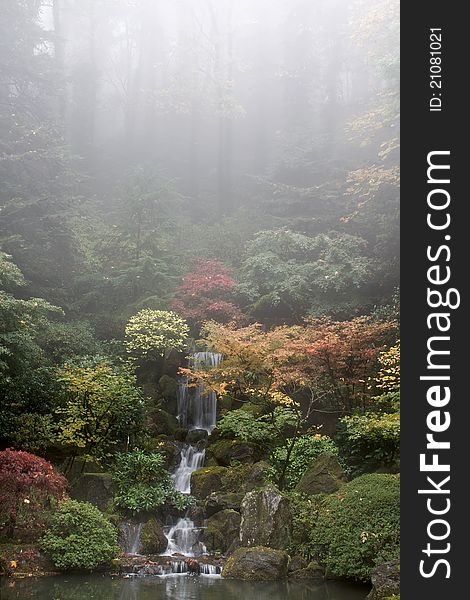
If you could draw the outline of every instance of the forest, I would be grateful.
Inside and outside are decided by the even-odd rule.
[[[240,579],[295,587],[266,589],[266,598],[323,599],[323,587],[307,597],[297,585],[328,585],[328,581],[364,582],[366,588],[346,588],[337,598],[364,598],[373,583],[369,599],[399,598],[399,62],[399,2],[395,0],[1,0],[0,25],[0,575],[0,593],[7,598],[89,598],[70,588],[25,588],[20,575],[99,572],[163,577],[171,573],[206,578],[221,586]],[[197,598],[207,600],[236,592],[229,586],[213,593],[201,583],[183,584],[178,599],[193,598],[184,585],[199,585]],[[104,599],[148,597],[115,592],[92,578],[89,582]],[[262,598],[246,587],[246,599]]]

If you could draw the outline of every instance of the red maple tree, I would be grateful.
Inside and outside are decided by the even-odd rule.
[[[68,483],[64,476],[56,471],[51,463],[40,457],[24,451],[16,451],[11,448],[0,452],[0,527],[7,527],[11,535],[22,513],[22,526],[30,528],[39,527],[42,523],[42,511],[49,507],[52,501],[64,498]]]
[[[237,284],[227,267],[218,260],[197,260],[194,269],[183,278],[182,283],[175,289],[175,299],[172,305],[173,309],[183,316],[195,326],[199,325],[205,321],[212,320],[222,323],[232,322],[241,323],[245,320],[243,313],[233,301],[233,292]]]

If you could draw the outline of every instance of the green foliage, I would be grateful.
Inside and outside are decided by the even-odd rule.
[[[58,430],[58,439],[61,444],[76,454],[97,459],[103,458],[137,431],[142,419],[143,399],[142,392],[136,386],[136,378],[126,366],[114,366],[100,357],[85,360],[79,365],[68,364],[58,371],[59,380],[63,385],[64,404],[55,411],[59,417]]]
[[[166,349],[175,349],[182,350],[189,331],[185,321],[174,312],[148,309],[143,309],[131,318],[127,324],[125,330],[127,352],[133,356],[140,357],[146,357],[150,355],[163,356]]]
[[[400,417],[399,413],[385,414],[366,413],[368,414],[340,418],[337,440],[341,455],[352,468],[366,468],[370,470],[382,466],[391,467],[398,456],[400,443]]]
[[[274,449],[270,456],[269,461],[273,466],[270,476],[275,483],[279,483],[281,476],[283,481],[283,488],[289,490],[295,487],[310,464],[323,452],[329,452],[334,454],[338,454],[338,448],[334,442],[330,437],[317,434],[311,435],[306,434],[292,439],[288,439],[284,445]]]
[[[41,547],[51,559],[55,566],[61,570],[82,569],[93,569],[109,562],[118,555],[119,549],[117,542],[118,534],[116,529],[97,508],[86,502],[80,502],[73,500],[63,501],[56,513],[52,517],[51,522],[41,542]]]
[[[372,264],[366,256],[366,242],[358,237],[332,232],[311,237],[285,229],[260,232],[247,247],[247,255],[241,270],[241,282],[239,289],[252,303],[251,308],[256,316],[275,314],[281,317],[297,318],[303,314],[351,314],[351,306],[360,290],[372,278]]]
[[[291,491],[288,495],[290,503],[292,518],[292,533],[291,544],[289,550],[291,555],[295,555],[299,554],[309,561],[313,559],[316,553],[312,540],[311,535],[317,521],[319,511],[323,497],[322,495],[313,495],[300,493]]]
[[[283,407],[276,407],[272,413],[263,415],[255,418],[251,413],[242,409],[238,409],[230,411],[220,419],[217,426],[223,436],[237,439],[242,441],[255,443],[261,446],[271,446],[277,443],[280,435],[290,427],[295,425],[297,417],[294,411]]]
[[[101,349],[101,345],[95,338],[94,332],[89,323],[81,321],[76,321],[65,323],[51,322],[46,331],[42,331],[38,337],[38,342],[41,346],[48,360],[55,364],[59,364],[82,357],[96,355],[100,353]]]
[[[349,577],[364,581],[368,580],[374,567],[397,558],[399,554],[400,493],[398,476],[385,474],[367,474],[353,480],[344,486],[337,492],[326,497],[321,504],[316,525],[312,533],[312,543],[319,553],[323,562],[331,574],[338,577]]]
[[[171,505],[179,510],[183,510],[191,505],[193,500],[191,497],[176,491],[170,474],[166,468],[166,459],[164,455],[159,453],[147,453],[140,450],[135,451],[117,456],[113,474],[113,478],[117,486],[117,491],[115,497],[116,506],[136,512],[144,510],[153,510],[164,505]]]

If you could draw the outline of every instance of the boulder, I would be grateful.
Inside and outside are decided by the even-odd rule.
[[[287,570],[289,557],[285,551],[262,547],[254,547],[250,548],[242,547],[236,550],[228,560],[222,572],[222,577],[229,578],[258,581],[277,580],[285,579],[287,576]]]
[[[154,518],[150,518],[143,526],[141,540],[142,544],[141,549],[143,554],[159,554],[165,551],[169,542],[164,534],[161,524]]]
[[[371,576],[372,589],[367,598],[367,600],[382,600],[400,594],[400,564],[399,560],[394,560],[379,566],[374,569]]]
[[[240,512],[241,503],[244,497],[244,493],[227,493],[213,492],[208,496],[204,505],[205,514],[209,517],[220,511],[231,509]]]
[[[186,438],[186,443],[191,444],[197,444],[198,442],[202,442],[206,441],[208,437],[208,433],[206,430],[202,429],[194,429],[189,431],[188,432]]]
[[[289,561],[288,568],[289,573],[303,569],[307,567],[308,565],[308,561],[301,556],[297,555],[295,556],[291,556]]]
[[[265,462],[261,461],[253,464],[241,464],[236,466],[228,467],[223,478],[223,487],[224,491],[229,492],[245,493],[264,486],[268,483],[268,474],[270,470],[270,466]]]
[[[159,408],[157,408],[150,411],[150,421],[151,419],[150,427],[151,433],[155,436],[160,435],[164,435],[173,436],[177,430],[178,424],[177,419],[173,415],[166,411]]]
[[[338,490],[346,481],[345,475],[336,455],[326,452],[319,455],[309,468],[306,471],[297,485],[295,491],[312,495],[324,493],[329,494]]]
[[[115,491],[115,486],[109,473],[83,473],[71,486],[70,493],[70,497],[75,500],[83,501],[91,503],[102,511],[106,511],[114,497]]]
[[[209,518],[207,522],[207,526],[203,533],[202,540],[210,553],[219,552],[225,554],[238,542],[240,529],[241,517],[239,513],[231,509],[227,509],[218,512]]]
[[[318,581],[323,581],[325,577],[325,572],[323,568],[319,564],[313,561],[305,567],[294,571],[289,573],[289,577],[293,579],[314,579]]]
[[[240,537],[241,545],[246,547],[255,546],[265,546],[280,549],[284,549],[289,545],[291,537],[291,517],[289,499],[271,484],[263,488],[254,490],[246,494],[241,504],[241,520]]]
[[[200,500],[204,499],[212,493],[220,491],[222,487],[222,479],[227,469],[221,466],[216,466],[214,467],[207,467],[196,471],[191,474],[191,480],[190,484],[191,490],[191,494],[196,498]]]
[[[255,462],[256,450],[256,446],[249,442],[244,442],[233,440],[222,439],[210,445],[209,452],[209,457],[215,459],[219,465],[226,466],[230,466],[234,460],[235,461],[245,464],[251,464]]]

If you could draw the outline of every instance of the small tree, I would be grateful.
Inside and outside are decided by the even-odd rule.
[[[237,284],[227,267],[218,260],[198,260],[192,272],[185,276],[175,292],[175,299],[172,307],[195,325],[199,325],[208,320],[212,320],[224,323],[232,321],[241,322],[245,320],[243,313],[233,301],[233,293]]]
[[[58,511],[53,515],[51,522],[41,542],[42,548],[50,557],[55,566],[61,570],[78,569],[91,569],[110,562],[119,552],[117,541],[118,534],[116,529],[97,508],[86,502],[68,500],[61,504]]]
[[[139,358],[146,358],[154,356],[163,356],[166,349],[174,349],[179,350],[183,349],[189,330],[185,321],[174,312],[148,309],[144,309],[129,319],[125,329],[126,345],[127,351],[132,357]]]
[[[0,452],[0,526],[9,528],[8,534],[12,535],[17,524],[35,529],[43,525],[44,512],[49,509],[52,503],[63,498],[67,487],[67,481],[62,475],[56,472],[51,464],[45,460],[27,452],[8,449]]]
[[[80,365],[68,365],[59,371],[59,377],[63,385],[65,400],[64,406],[58,409],[59,427],[58,440],[65,446],[70,448],[74,456],[81,455],[86,458],[101,459],[108,455],[118,444],[126,441],[137,429],[142,417],[143,397],[142,392],[136,386],[135,376],[125,367],[117,367],[110,364],[103,359]]]

